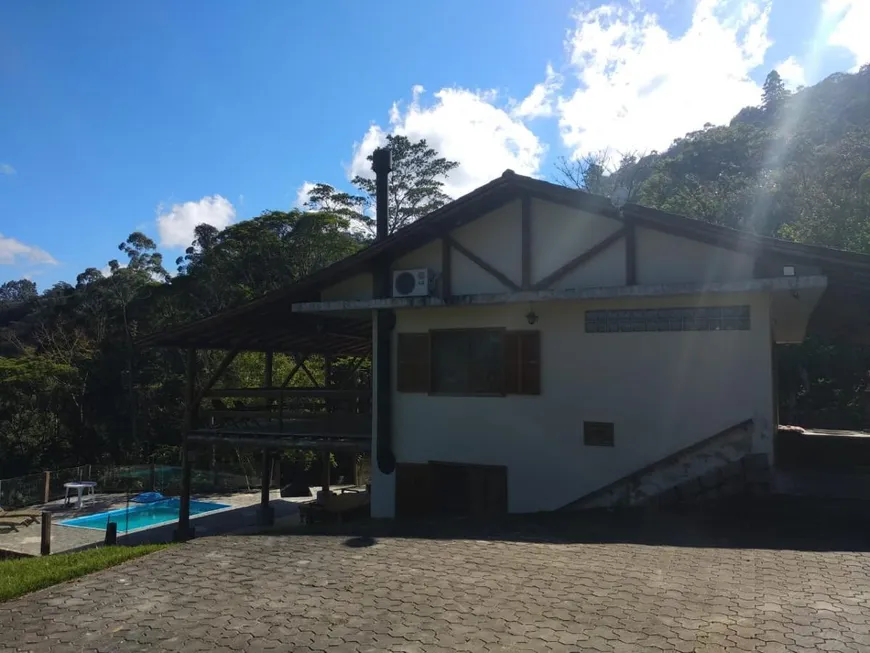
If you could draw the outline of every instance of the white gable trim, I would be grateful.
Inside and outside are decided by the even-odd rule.
[[[508,304],[563,300],[599,300],[628,298],[775,291],[824,290],[827,286],[827,277],[822,275],[764,278],[724,282],[639,285],[557,290],[552,289],[469,295],[455,295],[446,301],[437,297],[410,297],[364,300],[313,302],[294,303],[291,311],[299,313],[317,313],[322,312],[447,306]]]

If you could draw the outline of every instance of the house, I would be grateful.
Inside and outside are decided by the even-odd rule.
[[[521,512],[552,510],[593,500],[598,504],[649,499],[697,480],[723,479],[750,459],[759,470],[773,463],[773,442],[777,427],[775,345],[801,342],[809,331],[854,335],[867,332],[870,257],[761,237],[630,204],[617,208],[607,199],[509,172],[392,235],[387,235],[384,204],[390,155],[381,149],[373,160],[380,190],[378,238],[372,246],[274,295],[237,310],[228,318],[264,325],[264,315],[281,309],[286,339],[296,320],[321,319],[320,334],[366,335],[372,356],[372,516],[381,517],[442,511]],[[238,347],[240,342],[220,341],[220,321],[204,325],[213,337],[211,346]],[[191,346],[179,333],[150,343]]]

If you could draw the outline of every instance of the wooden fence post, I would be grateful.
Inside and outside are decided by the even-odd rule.
[[[51,471],[44,471],[44,482],[43,503],[48,503],[50,500],[50,489]]]
[[[105,535],[104,544],[106,546],[113,546],[117,544],[117,523],[113,522],[108,522]]]
[[[46,556],[50,555],[51,549],[51,524],[52,514],[48,511],[43,511],[41,514],[41,534],[40,553],[42,556]]]

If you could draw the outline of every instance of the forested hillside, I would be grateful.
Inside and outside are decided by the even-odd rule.
[[[621,153],[616,167],[607,169],[614,153],[594,153],[580,161],[559,163],[559,180],[596,193],[609,194],[620,185],[628,191],[630,201],[719,224],[798,241],[870,253],[870,63],[857,74],[834,74],[816,85],[790,94],[775,70],[766,79],[762,106],[743,108],[727,126],[709,126],[676,140],[666,151],[658,153]]]
[[[173,277],[152,240],[136,232],[120,245],[121,260],[111,262],[108,277],[95,268],[84,270],[73,283],[60,283],[41,292],[29,280],[14,280],[0,286],[0,478],[83,462],[142,462],[149,459],[174,460],[180,432],[183,361],[180,351],[138,350],[134,343],[139,335],[210,314],[285,285],[360,248],[370,236],[370,180],[355,179],[358,196],[319,183],[309,197],[308,211],[270,212],[220,231],[201,225]],[[857,74],[835,74],[814,86],[789,94],[775,72],[768,76],[762,106],[743,108],[727,126],[709,126],[678,139],[663,153],[622,153],[612,168],[613,153],[596,153],[581,161],[562,161],[553,175],[558,181],[607,195],[624,186],[630,201],[708,221],[789,239],[870,253],[870,65]],[[812,339],[800,347],[784,348],[780,356],[783,415],[787,421],[851,428],[864,428],[870,351]],[[392,228],[400,228],[448,200],[439,181],[458,164],[442,158],[424,143],[391,136],[395,167],[390,189]],[[241,355],[228,372],[233,382],[257,383],[262,369],[259,354]],[[199,362],[206,371],[217,362],[202,354]],[[278,356],[276,374],[291,362]]]

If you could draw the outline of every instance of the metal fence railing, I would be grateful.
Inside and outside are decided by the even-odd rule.
[[[74,481],[94,481],[98,493],[117,493],[132,494],[152,490],[171,496],[180,494],[182,482],[182,467],[147,463],[146,465],[85,465],[6,479],[0,479],[0,507],[5,509],[37,505],[64,498],[66,490],[64,484]],[[252,490],[259,487],[260,479],[244,473],[212,470],[193,469],[191,473],[191,488],[194,493],[201,494],[229,493]]]
[[[43,495],[44,481],[44,475],[41,473],[0,480],[0,508],[8,508],[26,506],[40,503]]]

